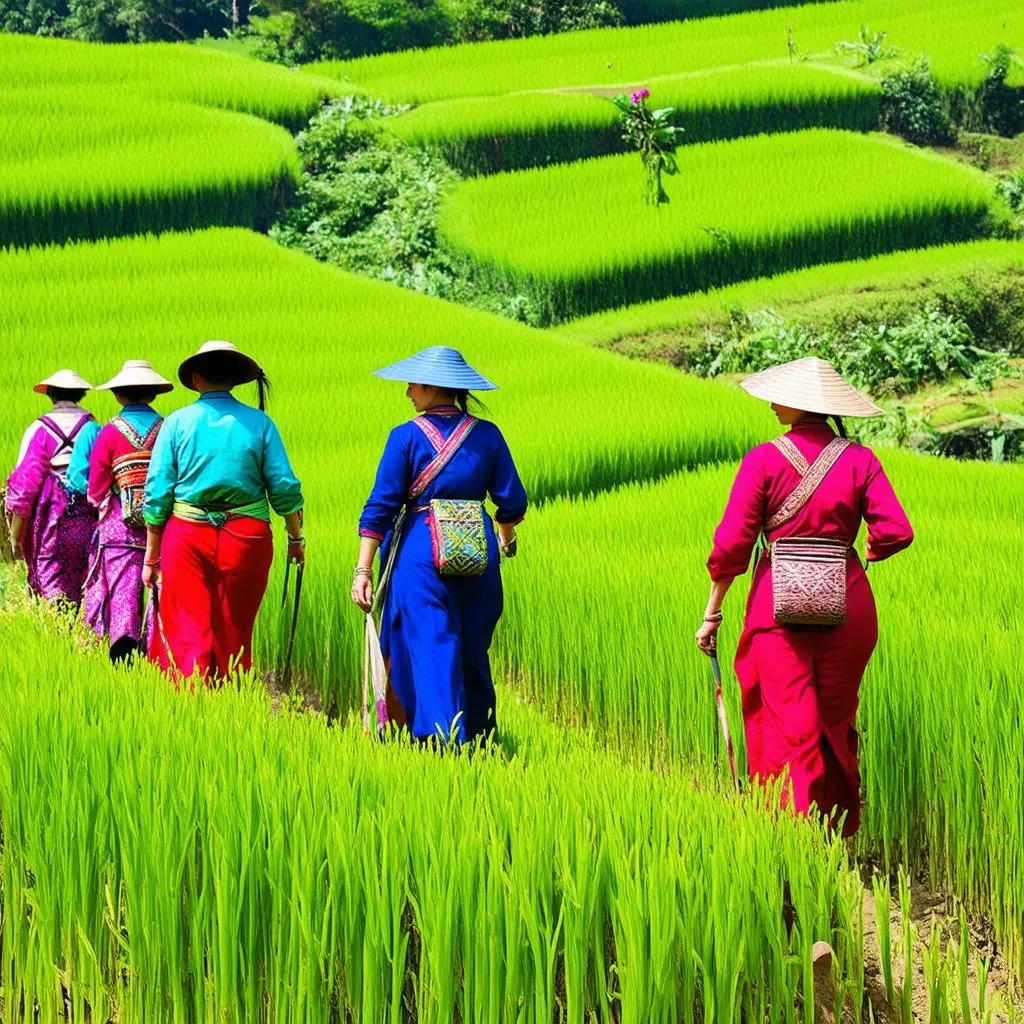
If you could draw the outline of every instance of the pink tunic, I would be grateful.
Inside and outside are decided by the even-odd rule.
[[[87,500],[99,510],[99,520],[93,542],[85,588],[85,620],[99,637],[107,636],[112,648],[130,641],[142,649],[148,649],[152,634],[152,625],[144,620],[142,575],[146,536],[146,528],[123,522],[121,500],[114,481],[113,465],[116,458],[133,453],[136,449],[114,425],[107,424],[100,431],[91,450]]]
[[[836,818],[846,811],[844,832],[851,835],[860,824],[860,782],[855,721],[861,679],[878,638],[874,601],[865,571],[852,550],[848,564],[846,620],[837,627],[785,626],[774,621],[770,561],[762,556],[755,569],[735,665],[741,689],[750,776],[769,781],[788,769],[794,809],[805,813],[813,804]],[[856,443],[843,453],[800,513],[767,536],[770,542],[785,536],[824,537],[854,543],[862,520],[868,525],[869,561],[881,561],[911,544],[914,533],[875,454]],[[744,573],[764,524],[801,480],[798,473],[773,444],[764,444],[750,451],[742,461],[707,565],[713,581],[729,580]],[[795,424],[788,435],[810,464],[835,435],[823,418],[814,416]]]
[[[6,502],[7,512],[27,519],[22,541],[30,589],[47,600],[62,599],[77,605],[81,599],[90,543],[95,523],[95,513],[84,501],[71,495],[64,486],[64,478],[74,436],[84,423],[92,418],[90,413],[78,409],[79,415],[69,430],[62,423],[50,418],[60,436],[44,423],[48,418],[44,417],[29,442],[25,454],[9,478]]]

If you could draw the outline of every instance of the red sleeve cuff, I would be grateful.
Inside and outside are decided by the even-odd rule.
[[[359,528],[359,536],[361,537],[374,539],[380,541],[384,540],[384,535],[380,533],[364,528]]]

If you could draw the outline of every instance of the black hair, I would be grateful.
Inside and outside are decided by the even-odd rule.
[[[158,393],[157,389],[151,386],[141,385],[127,386],[115,389],[114,392],[115,396],[123,400],[128,404],[149,404],[154,401]]]
[[[848,434],[842,416],[834,415],[830,418],[832,418],[837,435],[841,438],[847,438]]]
[[[84,398],[87,389],[79,389],[63,388],[52,386],[48,386],[47,393],[52,402],[67,401],[75,403],[79,402]]]
[[[471,405],[477,411],[485,410],[486,407],[475,396],[470,393],[468,389],[441,389],[447,391],[452,397],[453,404],[464,414],[468,414]]]
[[[229,352],[210,352],[197,357],[193,369],[215,387],[220,387],[229,390],[243,382],[238,357]],[[258,388],[260,410],[264,410],[270,391],[270,381],[260,368],[256,381]]]

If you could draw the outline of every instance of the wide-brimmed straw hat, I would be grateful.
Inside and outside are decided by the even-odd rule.
[[[34,393],[47,394],[50,387],[68,390],[93,390],[93,386],[74,371],[67,369],[61,369],[33,387]]]
[[[847,383],[830,363],[817,357],[808,357],[769,368],[740,381],[740,387],[752,396],[787,407],[811,413],[851,417],[875,417],[884,411]]]
[[[149,362],[144,360],[127,360],[123,365],[121,371],[107,382],[97,386],[96,390],[107,390],[116,391],[128,388],[147,388],[159,394],[173,391],[174,385],[157,373]]]
[[[456,349],[444,346],[433,346],[420,351],[412,356],[374,372],[379,378],[433,386],[457,391],[462,390],[484,391],[497,390],[498,386],[477,372]]]
[[[191,390],[195,390],[191,376],[195,370],[201,370],[200,365],[203,357],[215,353],[227,358],[238,365],[234,381],[234,385],[252,382],[262,376],[263,371],[257,362],[237,349],[235,345],[227,341],[213,340],[204,343],[196,353],[183,361],[179,366],[178,374],[181,384]]]

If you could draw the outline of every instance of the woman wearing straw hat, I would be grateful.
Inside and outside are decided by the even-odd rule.
[[[143,515],[145,482],[154,445],[163,420],[150,404],[157,395],[171,392],[174,386],[143,360],[128,360],[117,375],[97,389],[111,391],[122,408],[120,413],[100,430],[91,445],[80,435],[73,454],[72,469],[88,445],[85,457],[89,466],[87,496],[99,515],[85,587],[85,621],[100,636],[109,638],[109,656],[114,663],[127,659],[149,639],[143,636],[143,558],[146,545],[146,529]]]
[[[176,677],[197,674],[210,686],[224,680],[233,670],[251,668],[253,625],[267,585],[273,550],[270,525],[270,509],[285,518],[288,558],[304,563],[301,487],[293,472],[277,427],[263,410],[268,382],[260,366],[229,342],[210,341],[179,366],[179,382],[200,395],[195,403],[168,416],[156,440],[145,486],[144,516],[148,529],[143,575],[143,585],[153,585],[159,576],[158,628],[150,649],[151,658]],[[235,386],[255,381],[259,388],[259,410],[243,404],[229,393]]]
[[[83,496],[77,496],[66,487],[67,471],[76,437],[94,421],[92,415],[78,404],[92,386],[74,371],[61,370],[35,386],[33,390],[50,398],[53,408],[30,426],[24,435],[17,465],[7,482],[6,510],[11,517],[10,532],[14,556],[26,561],[30,589],[45,599],[65,601],[77,606],[81,599],[90,543],[95,524],[95,515]]]
[[[467,414],[469,391],[495,390],[496,386],[476,372],[455,349],[435,346],[375,373],[383,379],[409,382],[406,394],[419,416],[391,431],[360,524],[360,551],[352,588],[352,600],[368,613],[373,603],[372,564],[379,547],[385,568],[382,579],[381,649],[390,662],[391,681],[414,738],[466,741],[495,730],[495,697],[488,652],[504,604],[498,552],[515,555],[515,527],[526,515],[527,497],[507,445],[497,426]],[[496,529],[482,504],[489,494],[496,507]]]
[[[885,559],[910,545],[914,533],[877,458],[870,449],[846,440],[841,416],[873,417],[882,411],[847,384],[828,362],[812,357],[767,369],[740,382],[747,393],[769,402],[788,434],[751,450],[743,459],[707,563],[713,586],[696,642],[705,654],[714,654],[723,598],[735,578],[745,572],[760,535],[768,542],[756,565],[735,667],[740,682],[750,775],[764,782],[787,773],[794,810],[805,813],[814,805],[835,824],[844,813],[843,834],[856,832],[860,819],[860,782],[855,721],[861,679],[877,641],[876,609],[867,577],[852,547],[863,519],[867,527],[866,556],[870,563]]]

